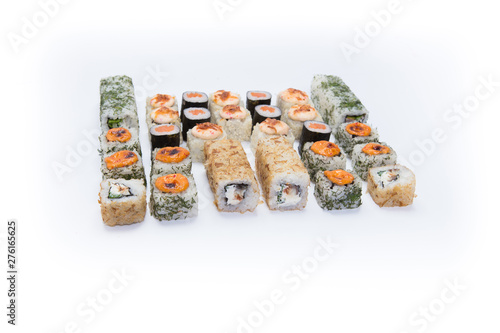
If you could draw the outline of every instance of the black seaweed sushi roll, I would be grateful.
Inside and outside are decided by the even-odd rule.
[[[191,107],[186,109],[182,112],[183,116],[182,127],[182,133],[184,140],[187,140],[187,131],[192,128],[198,124],[206,122],[210,122],[211,115],[210,111],[206,108],[198,107]]]
[[[195,91],[188,91],[183,93],[182,97],[181,112],[188,108],[194,107],[203,108],[208,108],[208,97],[206,93]],[[183,117],[183,115],[180,116]]]
[[[302,155],[302,149],[305,143],[310,142],[325,141],[329,141],[332,130],[330,126],[324,122],[316,121],[306,121],[304,123],[302,133],[299,142],[299,147],[298,147],[300,155]]]
[[[162,125],[158,125],[151,127],[150,132],[151,136],[151,140],[152,150],[157,148],[170,147],[175,147],[180,145],[180,129],[177,125],[171,124],[166,124]]]
[[[280,120],[281,116],[281,111],[278,107],[269,105],[258,105],[255,107],[255,111],[253,115],[252,125],[252,129],[258,123],[262,122],[268,118],[273,119]]]
[[[253,116],[255,111],[255,107],[259,105],[270,105],[272,96],[269,92],[263,91],[247,91],[246,107],[250,112],[253,118]]]

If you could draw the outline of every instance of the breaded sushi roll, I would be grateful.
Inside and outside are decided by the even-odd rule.
[[[228,139],[243,141],[249,141],[252,128],[252,119],[249,111],[243,107],[238,105],[226,105],[221,109],[212,113],[211,122],[221,126],[226,134]]]
[[[191,129],[187,133],[187,145],[191,154],[193,162],[204,162],[204,145],[205,141],[212,140],[218,140],[225,139],[226,135],[222,127],[218,125],[211,123],[207,122],[205,123],[198,124]]]
[[[351,123],[346,123],[342,124],[335,134],[336,141],[344,150],[346,154],[350,157],[355,145],[362,144],[366,144],[372,142],[378,142],[379,140],[378,133],[376,129],[369,126],[369,125],[357,122],[353,122]]]
[[[116,152],[122,150],[136,150],[141,156],[141,150],[139,138],[138,134],[138,130],[134,128],[127,129],[122,127],[118,127],[116,128],[112,128],[105,132],[100,135],[99,139],[102,153],[109,153]]]
[[[342,149],[332,142],[328,141],[319,141],[315,142],[308,142],[304,145],[301,157],[305,167],[306,167],[312,180],[314,181],[314,176],[320,171],[342,169],[346,169],[346,156]]]
[[[315,75],[312,82],[311,89],[311,98],[315,106],[323,117],[324,121],[330,124],[333,128],[335,132],[342,123],[356,122],[365,123],[368,121],[369,112],[346,84],[339,77],[331,75]]]
[[[219,112],[224,106],[231,105],[236,105],[243,106],[243,102],[242,102],[239,94],[229,91],[221,90],[216,91],[216,92],[209,95],[209,109],[212,114]]]
[[[102,154],[101,171],[104,179],[140,179],[145,181],[145,175],[141,157],[137,151],[123,150],[114,153]]]
[[[249,111],[250,112],[252,117],[253,117],[255,109],[256,106],[261,105],[269,105],[271,104],[272,94],[266,91],[257,91],[253,90],[255,91],[248,91],[246,97],[246,107]]]
[[[305,104],[301,105],[295,105],[289,108],[287,111],[283,112],[281,120],[288,124],[291,129],[293,134],[296,139],[299,139],[301,136],[304,124],[307,121],[314,121],[321,122],[322,120],[321,116],[313,106],[309,104]]]
[[[210,141],[206,141],[204,146],[205,162],[205,167],[209,183],[214,196],[214,202],[218,210],[224,212],[236,212],[243,213],[249,211],[254,211],[259,202],[260,196],[260,192],[258,184],[243,147],[238,140],[227,140]]]
[[[315,177],[315,186],[314,195],[318,204],[322,209],[329,210],[334,210],[353,209],[359,207],[362,203],[361,197],[362,195],[362,188],[361,179],[355,174],[351,172],[339,169],[335,170],[318,171]]]
[[[152,216],[159,220],[176,220],[189,218],[197,216],[198,212],[198,201],[196,185],[192,175],[184,175],[177,173],[176,174],[158,175],[151,175],[151,182],[150,211]]]
[[[154,149],[152,156],[152,165],[151,174],[169,174],[180,173],[185,175],[191,173],[192,161],[190,153],[187,149],[180,147],[166,147]]]
[[[416,181],[414,173],[409,169],[401,165],[387,165],[384,166],[372,168],[368,171],[368,176],[367,180],[368,184],[367,189],[375,203],[381,207],[390,207],[411,205],[415,196],[415,191]]]
[[[292,88],[288,88],[278,94],[277,99],[277,105],[280,110],[284,113],[291,107],[294,105],[303,105],[312,103],[307,94],[303,91],[296,89]]]
[[[255,160],[257,177],[260,183],[263,193],[264,198],[270,210],[301,210],[307,205],[308,188],[310,180],[307,170],[304,166],[297,153],[286,138],[279,136],[273,136],[273,137],[262,139],[257,146]]]
[[[371,142],[367,144],[361,144],[354,146],[352,154],[352,160],[353,170],[359,175],[361,179],[366,180],[368,176],[368,170],[371,168],[387,165],[391,165],[396,164],[397,158],[396,152],[390,147],[388,145],[375,142]]]
[[[120,127],[129,128],[138,128],[139,126],[137,114],[137,107],[134,92],[134,88],[131,77],[125,76],[112,76],[101,80],[100,87],[100,116],[101,128],[103,132],[107,132],[108,129]]]
[[[143,181],[134,179],[129,180],[123,179],[106,179],[101,182],[101,188],[99,194],[99,201],[101,208],[101,212],[104,223],[110,226],[131,224],[143,221],[146,213],[146,188]]]
[[[250,147],[251,147],[251,151],[255,154],[258,144],[262,139],[274,136],[281,136],[285,137],[290,144],[293,145],[295,138],[292,132],[287,124],[282,121],[274,119],[268,118],[265,120],[255,125],[252,132],[251,138],[251,142]]]

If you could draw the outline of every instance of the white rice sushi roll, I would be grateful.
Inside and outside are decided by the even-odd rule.
[[[112,76],[101,80],[100,87],[100,119],[102,131],[105,132],[111,128],[123,127],[129,129],[139,127],[136,102],[134,92],[134,88],[131,77],[126,76]]]
[[[251,138],[251,142],[250,147],[251,147],[251,151],[255,154],[258,144],[262,139],[274,136],[282,136],[286,138],[290,145],[293,145],[295,138],[292,132],[287,124],[279,120],[269,118],[255,125],[252,132]]]
[[[302,153],[303,147],[305,143],[309,142],[324,141],[329,141],[332,131],[331,127],[327,124],[323,122],[317,121],[306,121],[304,123],[301,135],[299,142],[298,150],[300,156]]]
[[[101,212],[104,223],[110,226],[123,225],[127,225],[143,221],[146,213],[146,188],[142,180],[110,179],[106,179],[101,182],[99,196],[99,201],[101,208]]]
[[[104,179],[142,179],[145,183],[145,175],[141,156],[139,155],[137,151],[123,150],[114,153],[102,154],[101,171]]]
[[[226,134],[228,139],[234,140],[245,141],[249,141],[251,133],[252,127],[252,119],[249,111],[243,107],[238,105],[226,105],[221,109],[217,112],[213,112],[211,120],[212,122],[221,126]]]
[[[306,167],[312,180],[314,181],[314,176],[320,171],[342,169],[346,169],[346,156],[342,149],[332,142],[320,140],[322,141],[308,142],[304,145],[301,157],[305,167]]]
[[[252,118],[253,116],[255,111],[255,107],[259,105],[269,105],[271,104],[272,94],[266,91],[259,91],[253,90],[255,91],[248,91],[246,97],[247,95],[246,102],[246,108],[250,111]]]
[[[359,144],[366,144],[372,142],[378,142],[379,140],[378,131],[370,126],[369,125],[357,122],[350,123],[346,123],[342,124],[335,134],[336,141],[344,150],[346,154],[350,157],[355,146]]]
[[[204,92],[194,91],[188,91],[183,93],[182,97],[181,112],[189,108],[203,108],[208,109],[208,96]]]
[[[170,147],[175,147],[180,145],[181,141],[181,133],[180,129],[177,125],[171,124],[166,124],[162,125],[155,125],[151,127],[149,132],[152,150],[157,148]]]
[[[224,106],[231,105],[238,105],[243,107],[243,101],[241,101],[240,95],[236,93],[229,91],[219,90],[209,95],[209,110],[211,111],[212,115],[219,112]]]
[[[180,173],[186,175],[191,173],[192,161],[190,153],[187,149],[180,147],[166,147],[154,149],[152,156],[152,167],[151,174],[169,174]]]
[[[284,114],[291,107],[294,105],[299,105],[312,104],[312,102],[307,94],[303,91],[296,89],[292,88],[288,88],[278,94],[277,99],[277,105],[281,110]]]
[[[349,171],[338,169],[336,170],[318,171],[315,177],[315,186],[314,195],[319,206],[325,210],[334,210],[353,209],[359,207],[362,203],[361,197],[362,195],[362,188],[361,179],[355,174]]]
[[[281,120],[282,111],[276,106],[270,105],[259,105],[255,107],[255,111],[252,118],[252,129],[253,129],[255,125],[264,121],[267,119],[272,119]]]
[[[321,116],[313,106],[309,104],[304,104],[302,105],[295,105],[291,107],[285,112],[283,112],[281,120],[288,124],[292,131],[296,139],[299,139],[301,136],[304,124],[307,121],[314,121],[321,122],[322,120]]]
[[[397,164],[395,165],[388,165],[372,168],[368,172],[368,176],[367,180],[368,184],[367,189],[375,203],[381,207],[390,207],[411,205],[415,196],[415,191],[416,181],[414,173],[406,167]]]
[[[204,145],[205,141],[212,140],[219,140],[227,138],[226,134],[221,126],[211,123],[204,123],[198,124],[191,129],[187,133],[187,145],[191,154],[193,162],[204,162]]]
[[[141,150],[139,138],[138,134],[138,130],[135,128],[128,129],[121,127],[109,129],[107,132],[101,134],[99,138],[101,148],[101,152],[105,154],[115,152],[122,150],[136,150],[141,156]]]
[[[187,140],[187,131],[195,126],[195,125],[206,122],[210,122],[211,118],[211,113],[207,108],[195,107],[191,107],[183,110],[182,113],[183,117],[182,118],[182,134],[184,139]]]
[[[149,114],[152,110],[162,107],[171,108],[175,110],[178,110],[178,105],[176,97],[174,95],[164,94],[156,94],[156,95],[149,97],[146,98],[146,108]]]
[[[259,186],[241,143],[235,140],[205,141],[204,151],[205,157],[205,167],[209,183],[214,196],[214,202],[218,210],[224,212],[236,212],[243,213],[249,211],[254,211],[259,202],[260,196]]]
[[[354,146],[352,154],[352,163],[354,171],[360,176],[360,178],[366,181],[368,174],[368,170],[371,168],[386,165],[391,165],[396,164],[397,158],[396,152],[390,147],[384,143],[371,142],[367,144],[361,144]]]

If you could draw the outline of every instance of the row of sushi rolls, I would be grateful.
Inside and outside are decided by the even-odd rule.
[[[175,95],[159,94],[146,98],[146,120],[152,152],[151,159],[149,210],[157,220],[175,220],[195,217],[198,213],[198,200],[195,180],[191,171],[193,163],[203,163],[217,209],[222,212],[251,212],[256,208],[262,195],[270,210],[301,210],[306,206],[310,182],[314,183],[314,196],[319,206],[325,210],[355,209],[362,204],[362,182],[367,181],[367,189],[375,203],[381,207],[406,206],[412,204],[415,190],[415,175],[407,167],[397,164],[397,154],[390,145],[379,140],[379,133],[368,121],[369,112],[346,84],[339,77],[331,75],[315,75],[312,82],[311,96],[301,90],[290,88],[279,92],[275,105],[271,104],[272,94],[265,91],[247,91],[245,103],[240,95],[232,91],[219,90],[208,95],[198,91],[185,91],[179,104]],[[103,221],[108,225],[125,225],[143,221],[146,213],[146,181],[139,138],[139,123],[132,79],[126,76],[114,76],[100,80],[101,161],[102,181],[99,196]],[[250,148],[255,157],[255,174],[242,146],[241,141],[250,141]],[[345,169],[348,157],[351,161],[352,170]],[[293,146],[295,139],[299,141],[297,151]]]

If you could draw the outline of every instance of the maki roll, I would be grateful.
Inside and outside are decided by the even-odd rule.
[[[177,173],[175,174],[168,174],[163,176],[159,175],[151,175],[151,182],[150,211],[152,216],[159,220],[176,220],[189,218],[197,216],[198,210],[198,201],[196,185],[192,175],[184,175]]]
[[[192,158],[193,162],[204,162],[204,145],[205,141],[212,140],[218,140],[225,139],[226,135],[221,126],[211,123],[204,123],[198,124],[191,129],[187,133],[187,145],[190,151]]]
[[[101,212],[104,223],[110,226],[121,225],[127,225],[143,221],[146,213],[146,188],[143,181],[134,179],[129,180],[123,179],[106,179],[101,182],[99,196],[99,201],[101,208]]]
[[[259,105],[255,107],[255,111],[253,115],[252,124],[252,128],[258,123],[262,122],[267,119],[273,119],[280,120],[281,118],[282,113],[280,109],[278,107],[269,105]]]
[[[297,153],[286,138],[279,136],[273,136],[273,137],[262,139],[257,147],[255,159],[256,167],[256,173],[262,189],[264,198],[270,210],[301,210],[307,205],[308,188],[310,180],[307,170],[304,166]]]
[[[260,190],[254,174],[241,143],[235,140],[205,141],[204,151],[205,157],[205,167],[209,183],[215,199],[214,202],[219,211],[228,212],[236,212],[243,213],[249,211],[254,211],[259,202],[260,196]]]
[[[339,77],[331,75],[315,75],[312,82],[311,91],[311,97],[316,107],[326,122],[330,124],[333,128],[335,132],[341,124],[351,122],[357,122],[366,123],[368,119],[369,113],[356,96],[344,82]]]
[[[130,129],[139,127],[136,102],[134,92],[134,88],[131,77],[125,76],[112,76],[101,80],[100,85],[100,121],[103,132],[111,128],[124,127]]]
[[[250,112],[252,116],[253,117],[256,105],[270,105],[272,96],[269,92],[263,91],[247,91],[246,107]]]
[[[305,121],[303,127],[302,133],[299,142],[298,150],[300,155],[302,154],[302,150],[305,143],[309,142],[324,141],[330,141],[330,136],[332,131],[330,126],[322,122],[316,121]]]
[[[229,91],[219,90],[214,93],[210,94],[209,99],[209,109],[212,114],[217,113],[225,106],[230,105],[237,105],[244,106],[240,99],[240,95]]]
[[[203,108],[208,109],[208,97],[206,93],[195,91],[188,91],[183,93],[182,98],[181,108],[181,112],[189,108]]]
[[[313,121],[321,122],[322,120],[321,116],[313,106],[309,104],[305,104],[303,105],[295,105],[291,107],[286,111],[282,115],[282,120],[289,125],[296,139],[300,138],[303,128],[305,121]]]
[[[359,207],[362,203],[361,197],[362,195],[362,186],[361,179],[355,174],[351,172],[338,169],[337,170],[325,171],[318,171],[315,177],[315,186],[314,195],[319,206],[325,210],[332,210],[353,209]]]
[[[207,108],[197,107],[190,107],[185,109],[182,112],[183,117],[182,118],[182,133],[183,139],[187,139],[187,131],[193,127],[197,124],[206,122],[210,122],[211,115],[209,110]]]
[[[375,203],[381,207],[390,207],[411,205],[415,196],[414,192],[415,192],[416,181],[414,173],[409,169],[401,165],[386,165],[369,169],[367,180],[368,184],[367,189]]]
[[[346,154],[350,157],[352,152],[355,145],[360,144],[366,144],[372,142],[379,142],[378,133],[376,129],[372,129],[369,125],[357,122],[352,123],[346,123],[342,124],[335,134],[336,140],[339,144],[344,150]]]
[[[305,92],[297,89],[292,88],[288,88],[278,94],[277,101],[277,106],[284,112],[294,105],[300,105],[311,104],[309,97]]]
[[[252,132],[251,139],[251,149],[254,154],[259,143],[261,139],[275,136],[282,136],[286,138],[290,145],[293,145],[295,139],[292,132],[287,124],[279,120],[268,118],[265,120],[255,125]]]
[[[149,130],[155,125],[173,124],[181,128],[181,122],[179,116],[179,112],[171,107],[165,107],[163,106],[158,108],[152,109],[147,115],[146,119]]]
[[[396,152],[389,146],[375,142],[373,142],[366,144],[361,144],[354,146],[352,154],[352,162],[354,171],[364,180],[366,181],[368,175],[368,171],[370,168],[396,164],[397,158]]]
[[[252,120],[249,111],[241,106],[237,105],[227,105],[218,111],[212,113],[212,122],[221,126],[226,134],[228,139],[232,139],[242,141],[249,141],[251,133],[252,125]]]
[[[318,141],[316,142],[308,142],[304,145],[301,157],[305,167],[306,167],[312,180],[314,181],[314,176],[320,171],[340,169],[346,169],[346,156],[342,149],[332,142],[326,141]]]
[[[122,150],[136,150],[141,156],[141,149],[139,140],[138,131],[136,128],[127,129],[122,127],[112,128],[106,132],[101,134],[99,138],[102,153],[109,153],[116,152]]]
[[[180,173],[186,175],[191,173],[192,163],[190,153],[187,149],[180,147],[166,147],[162,148],[157,148],[153,150],[152,157],[152,165],[151,174],[167,174]]]
[[[169,124],[164,125],[156,125],[152,126],[150,130],[150,134],[152,150],[157,148],[170,147],[174,147],[179,146],[181,141],[180,138],[180,129],[177,125]]]
[[[122,150],[117,152],[108,154],[103,154],[101,165],[101,171],[104,179],[140,179],[145,181],[145,176],[141,157],[136,151]]]

